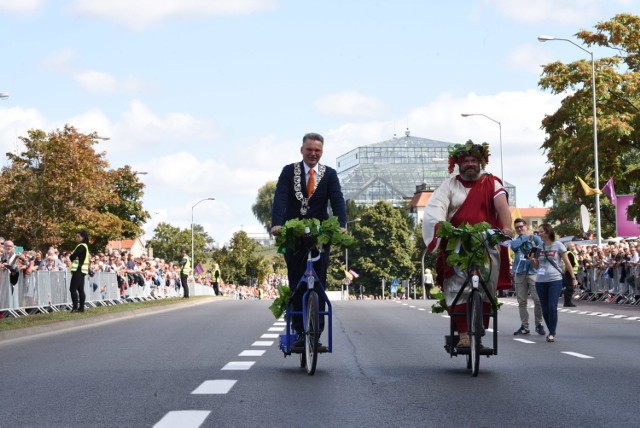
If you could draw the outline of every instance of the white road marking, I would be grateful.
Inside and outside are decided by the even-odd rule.
[[[517,341],[522,343],[531,344],[536,343],[536,342],[525,339],[517,338],[512,339],[515,341]]]
[[[237,380],[222,379],[220,380],[208,380],[202,383],[199,387],[194,390],[191,394],[227,394],[237,381]]]
[[[209,415],[211,411],[187,410],[182,411],[172,411],[167,413],[159,422],[154,425],[154,428],[172,428],[179,427],[184,428],[199,427]]]
[[[618,319],[625,318],[628,316],[624,315],[616,315],[611,318],[613,319]]]
[[[286,326],[286,322],[276,322],[272,325],[277,326]]]
[[[277,334],[264,334],[259,338],[264,339],[272,339],[279,338],[279,335]]]
[[[609,313],[604,313],[597,316],[602,317],[608,317],[613,315],[615,314]]]
[[[255,363],[255,361],[233,361],[228,363],[220,370],[249,370]]]
[[[423,308],[418,308],[419,311],[425,311],[425,309]]]
[[[600,312],[590,312],[592,313],[587,313],[587,315],[592,316],[596,315],[600,315],[602,313]]]
[[[244,350],[237,356],[243,357],[247,357],[262,356],[265,352],[265,350]]]
[[[640,317],[630,317],[628,318],[627,319],[627,320],[631,320],[633,321],[640,320]]]
[[[416,308],[416,306],[412,305],[408,306],[411,308]]]
[[[271,327],[267,330],[269,331],[276,332],[280,332],[285,330],[285,327]]]
[[[584,359],[593,359],[594,357],[578,353],[572,352],[566,352],[564,351],[560,353],[562,353]]]
[[[256,341],[250,346],[257,346],[255,347],[262,346],[270,346],[275,342],[273,341]]]

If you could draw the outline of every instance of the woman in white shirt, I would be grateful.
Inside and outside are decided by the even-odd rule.
[[[543,245],[540,251],[530,253],[530,258],[533,265],[537,268],[536,283],[536,290],[540,299],[544,319],[550,334],[546,338],[547,342],[554,342],[555,340],[557,323],[558,319],[557,307],[560,295],[563,285],[563,270],[571,275],[574,286],[578,283],[566,253],[567,250],[563,243],[555,240],[555,232],[550,224],[545,223],[539,226],[539,235],[543,242]]]

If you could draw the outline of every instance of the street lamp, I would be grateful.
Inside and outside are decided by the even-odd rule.
[[[9,98],[9,94],[7,93],[1,93],[0,91],[0,99],[4,99]]]
[[[499,136],[500,158],[501,180],[503,184],[504,185],[505,185],[503,173],[503,154],[502,139],[501,126],[501,122],[498,121],[484,114],[480,113],[473,113],[469,114],[463,113],[460,115],[463,117],[478,116],[482,116],[496,123],[499,127]]]
[[[596,190],[600,189],[599,185],[598,148],[597,129],[596,88],[595,65],[593,52],[586,49],[585,48],[569,39],[561,38],[545,35],[538,36],[538,41],[542,42],[551,41],[565,41],[570,43],[589,54],[591,58],[592,90],[592,103],[593,125],[593,137],[595,186]],[[601,245],[602,238],[601,237],[600,197],[600,195],[596,191],[595,197],[596,223],[597,246]]]
[[[200,200],[197,202],[192,206],[191,227],[191,250],[192,268],[194,267],[193,265],[195,261],[194,256],[194,208],[199,204],[202,202],[209,200],[213,201],[216,198],[208,197],[210,198],[205,198]]]

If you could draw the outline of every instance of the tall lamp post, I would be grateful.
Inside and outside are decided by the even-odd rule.
[[[191,253],[192,265],[193,265],[195,261],[194,256],[194,208],[199,204],[202,202],[209,200],[213,201],[216,198],[208,197],[210,198],[205,198],[200,200],[197,202],[192,206],[191,227]]]
[[[348,258],[348,249],[349,248],[345,247],[345,271],[347,272],[349,271]],[[356,219],[349,221],[345,224],[345,231],[348,231],[348,224],[356,222],[358,222],[362,219],[359,218],[356,218]],[[344,290],[342,293],[344,297]]]
[[[591,59],[592,89],[592,104],[593,126],[594,165],[595,185],[596,190],[600,190],[599,183],[598,150],[597,127],[596,89],[595,64],[593,52],[586,49],[580,45],[569,39],[561,38],[545,35],[538,36],[538,41],[542,42],[551,41],[563,41],[568,42],[590,55]],[[600,199],[600,195],[596,192],[595,197],[596,223],[596,233],[597,245],[601,245],[602,238],[601,235]]]
[[[484,114],[480,113],[473,113],[469,114],[465,113],[462,113],[461,116],[463,117],[478,116],[482,116],[492,121],[497,124],[498,124],[499,128],[499,139],[500,155],[500,159],[501,179],[504,185],[505,185],[504,181],[503,168],[503,152],[502,139],[501,126],[501,122],[498,121]]]

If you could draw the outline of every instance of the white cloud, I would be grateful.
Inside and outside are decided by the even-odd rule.
[[[517,186],[517,200],[519,206],[542,206],[537,200],[537,194],[540,189],[539,182],[547,168],[545,155],[540,149],[545,137],[540,122],[544,115],[554,112],[559,106],[561,97],[539,92],[535,90],[516,92],[505,92],[488,96],[479,96],[473,93],[457,100],[445,92],[431,103],[411,110],[407,115],[411,135],[453,143],[461,143],[469,139],[479,142],[489,142],[492,155],[488,170],[496,175],[500,175],[500,128],[502,132],[504,179]],[[324,162],[331,165],[337,156],[361,145],[387,140],[393,137],[395,129],[394,122],[369,122],[365,123],[347,123],[329,132],[325,148]],[[494,122],[482,116],[462,118],[461,113],[482,113],[501,123],[501,128]],[[407,118],[401,118],[396,123],[407,123]],[[403,135],[404,131],[397,130],[397,135]]]
[[[26,137],[29,129],[42,129],[46,131],[47,122],[44,116],[38,110],[30,108],[26,109],[18,107],[0,108],[0,153],[2,154],[3,164],[5,158],[4,154],[8,152],[18,152],[22,150],[24,146],[19,137]],[[1,101],[3,103],[11,103],[11,98]]]
[[[74,78],[84,89],[90,93],[96,94],[101,93],[111,93],[115,92],[118,86],[118,82],[111,74],[99,71],[91,70],[85,70],[75,74]]]
[[[243,15],[275,9],[278,5],[279,0],[166,0],[162,1],[154,0],[112,0],[108,1],[100,0],[75,0],[71,6],[71,10],[79,14],[102,18],[125,26],[136,31],[140,31],[168,20],[179,18],[199,19],[210,17],[237,15]]]
[[[75,68],[74,64],[74,60],[76,55],[74,51],[70,49],[66,49],[58,51],[49,54],[43,61],[43,65],[46,69],[62,73],[73,73]]]
[[[36,12],[41,9],[42,9],[47,0],[0,0],[0,11],[3,11],[13,13],[18,13],[27,14]]]
[[[602,17],[602,8],[604,5],[602,0],[485,0],[485,4],[497,9],[506,16],[520,22],[533,23],[545,23],[552,22],[570,25],[580,24],[586,21],[599,21],[613,17],[611,16]],[[607,3],[617,3],[622,7],[628,4],[629,0],[607,0]]]
[[[369,118],[374,117],[383,112],[386,108],[384,104],[374,97],[363,95],[355,91],[349,91],[327,95],[316,100],[315,105],[318,111],[322,114],[330,116],[340,116]]]
[[[508,68],[512,70],[529,72],[539,76],[542,72],[542,66],[555,60],[549,50],[539,45],[538,41],[538,45],[530,44],[521,45],[509,54],[505,61]]]

